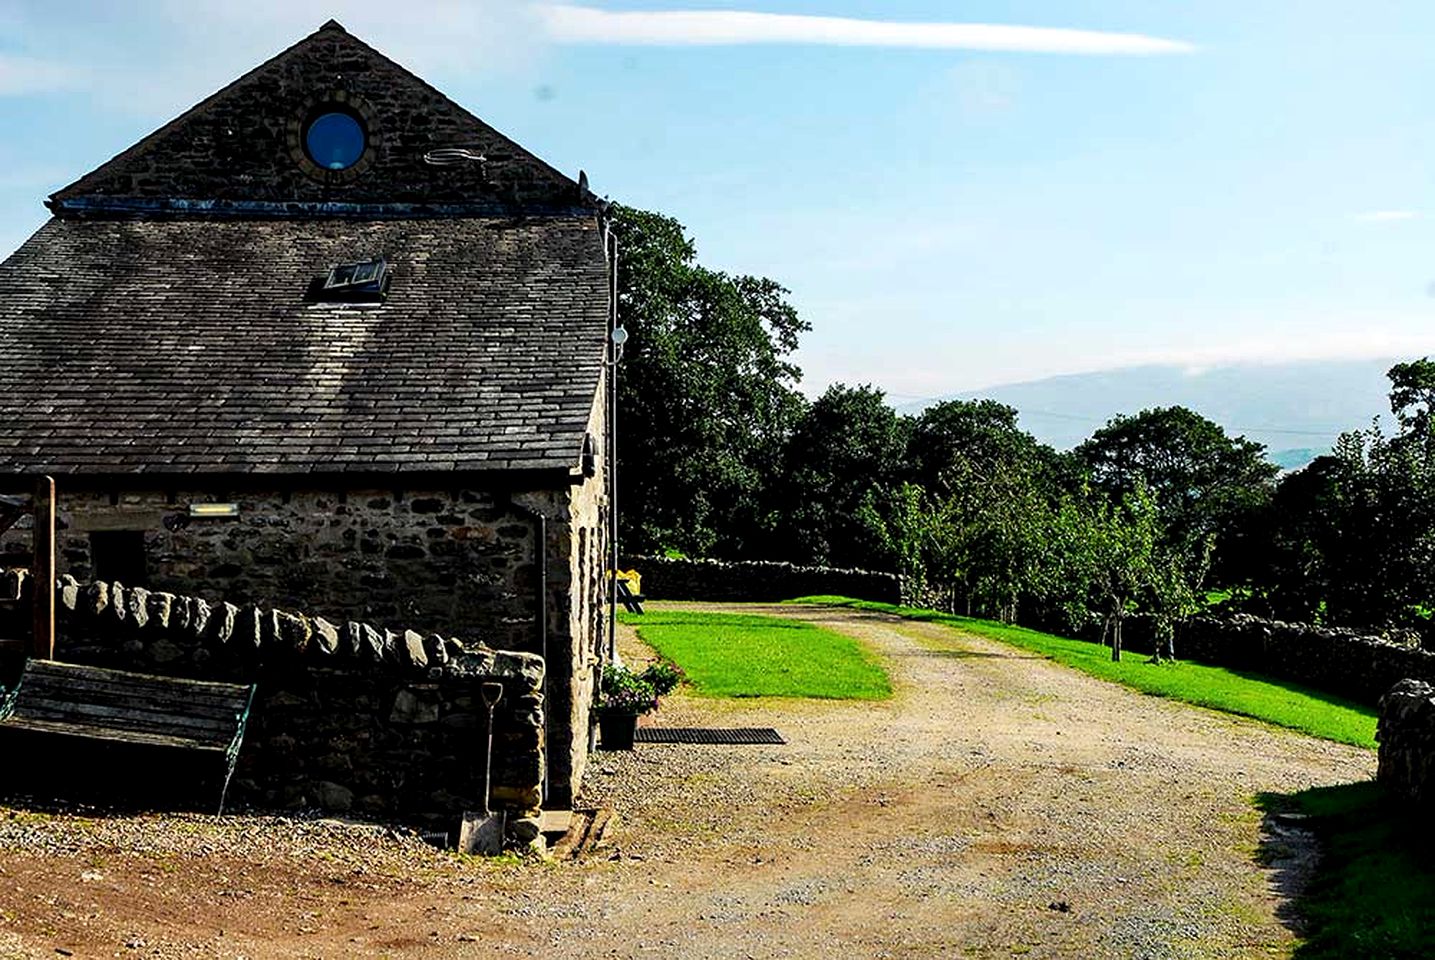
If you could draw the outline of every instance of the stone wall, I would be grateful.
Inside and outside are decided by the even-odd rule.
[[[901,582],[896,575],[878,572],[797,565],[783,562],[749,561],[738,562],[630,556],[621,560],[622,569],[635,569],[641,574],[643,595],[653,599],[692,600],[730,602],[771,602],[811,595],[836,595],[895,604],[901,602]]]
[[[478,685],[495,680],[505,688],[495,716],[493,803],[511,812],[517,842],[535,837],[545,767],[543,660],[534,654],[501,651],[433,633],[384,628],[358,621],[332,623],[320,617],[272,607],[240,606],[103,581],[81,584],[66,575],[59,587],[58,660],[172,676],[257,684],[256,700],[230,795],[237,801],[278,808],[318,808],[452,829],[464,811],[481,807],[487,716]],[[1,606],[0,634],[28,633],[29,603]]]
[[[546,657],[550,756],[549,806],[566,806],[579,786],[587,753],[594,664],[601,649],[601,552],[605,545],[606,499],[600,455],[591,476],[558,489],[506,490],[356,486],[348,489],[226,487],[243,478],[215,479],[216,486],[173,489],[82,489],[60,482],[57,545],[60,571],[83,582],[102,577],[153,590],[245,606],[313,611],[334,620],[400,624],[414,630]],[[142,539],[144,568],[137,574],[97,569],[97,539],[120,531]],[[23,554],[31,548],[27,518],[0,538],[0,553]],[[237,517],[191,517],[191,503],[236,503]],[[602,437],[602,404],[594,404],[592,435]],[[537,536],[541,517],[546,541],[540,554]]]
[[[1351,630],[1265,620],[1239,614],[1229,619],[1194,618],[1179,627],[1176,640],[1177,657],[1237,669],[1246,669],[1306,685],[1372,705],[1400,679],[1414,678],[1435,682],[1435,654],[1408,643],[1397,643]]]
[[[569,489],[561,511],[554,511],[547,523],[549,565],[548,584],[550,615],[546,656],[550,678],[548,687],[551,713],[565,717],[566,737],[550,736],[549,762],[550,772],[548,807],[567,808],[580,788],[588,756],[592,724],[591,709],[606,638],[605,598],[602,592],[608,536],[607,460],[599,439],[590,476]],[[593,403],[587,433],[595,439],[606,437],[606,402]],[[607,373],[597,392],[602,397]]]
[[[538,652],[534,634],[536,586],[534,527],[530,514],[515,505],[515,500],[553,516],[566,515],[565,491],[511,494],[472,489],[436,490],[361,488],[347,490],[277,489],[80,490],[60,483],[57,546],[60,570],[84,582],[99,576],[155,589],[232,602],[328,611],[356,619],[404,623],[414,628],[479,638],[496,647]],[[144,571],[97,570],[93,536],[122,531],[143,535]],[[193,518],[190,503],[236,502],[240,513],[234,518]],[[0,538],[0,552],[29,550],[30,534],[21,527]]]
[[[1435,806],[1435,687],[1428,683],[1406,678],[1391,688],[1380,700],[1380,717],[1376,736],[1379,743],[1378,780],[1399,795],[1427,807]]]

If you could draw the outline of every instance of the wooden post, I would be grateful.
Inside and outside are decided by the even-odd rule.
[[[57,609],[56,598],[56,507],[55,484],[53,478],[46,476],[37,481],[34,494],[34,522],[32,537],[34,555],[32,569],[33,625],[32,643],[29,654],[31,658],[54,660]]]

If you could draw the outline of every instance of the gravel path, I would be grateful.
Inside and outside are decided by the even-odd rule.
[[[1259,865],[1262,830],[1251,796],[1366,778],[1375,770],[1373,754],[1125,691],[1004,646],[935,626],[838,608],[745,607],[741,610],[811,620],[855,635],[886,657],[897,693],[886,703],[670,699],[649,722],[671,725],[778,727],[787,746],[642,746],[632,753],[595,755],[584,799],[617,807],[623,820],[614,848],[590,863],[537,866],[492,865],[430,851],[410,835],[281,818],[121,818],[90,820],[0,810],[0,958],[74,956],[234,957],[525,956],[562,957],[1067,957],[1160,958],[1282,956],[1294,946],[1275,874]],[[622,641],[629,657],[645,655],[630,633]]]

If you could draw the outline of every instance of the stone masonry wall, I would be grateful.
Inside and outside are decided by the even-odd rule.
[[[532,519],[514,506],[509,495],[480,490],[237,490],[211,489],[87,491],[65,487],[59,486],[58,543],[60,570],[84,581],[96,576],[91,534],[135,530],[143,534],[147,568],[144,577],[128,577],[139,586],[242,604],[253,603],[313,610],[477,638],[495,647],[536,652],[534,534]],[[241,513],[235,518],[190,518],[190,503],[237,502]],[[567,513],[565,492],[522,493],[522,501],[555,515]],[[0,552],[29,549],[29,531],[17,528],[0,539]]]
[[[509,492],[474,489],[279,489],[81,490],[59,484],[58,547],[61,572],[85,582],[96,577],[94,535],[131,530],[144,538],[145,571],[128,582],[149,589],[234,604],[314,611],[335,620],[401,624],[413,630],[482,642],[494,648],[548,655],[547,696],[551,755],[549,805],[567,805],[580,784],[586,752],[594,664],[601,648],[601,557],[605,542],[606,497],[600,456],[593,477],[560,489]],[[0,552],[22,554],[31,547],[27,519],[0,538]],[[238,503],[239,515],[233,518],[193,518],[190,503]],[[546,523],[547,584],[540,585],[536,534],[539,515]],[[547,638],[538,634],[538,596],[547,602]],[[595,404],[593,436],[602,436],[601,404]]]
[[[1240,615],[1225,620],[1197,617],[1180,626],[1176,640],[1177,657],[1238,669],[1246,669],[1299,683],[1373,705],[1400,680],[1410,677],[1435,683],[1435,654],[1412,645],[1396,643],[1350,630],[1266,620]]]
[[[896,575],[878,572],[797,565],[780,562],[755,561],[733,562],[703,559],[675,559],[659,557],[628,556],[621,559],[622,569],[635,569],[641,574],[643,595],[653,599],[693,600],[727,602],[771,602],[809,595],[840,595],[854,598],[895,604],[901,602],[901,582]]]
[[[495,680],[505,688],[495,716],[493,803],[512,813],[516,843],[534,839],[544,777],[543,662],[538,656],[497,650],[432,633],[383,628],[355,620],[338,623],[283,609],[218,603],[109,582],[79,583],[66,575],[59,587],[60,626],[56,657],[65,661],[179,677],[257,684],[256,699],[230,794],[235,800],[268,807],[313,808],[422,823],[451,830],[464,811],[480,807],[487,714],[479,694],[479,684]],[[27,632],[28,604],[6,605],[12,623],[0,623],[0,633]],[[13,586],[14,573],[0,578]]]
[[[602,590],[608,545],[607,458],[599,447],[591,477],[570,489],[564,522],[556,528],[549,524],[550,554],[563,560],[549,571],[550,609],[559,611],[561,618],[549,624],[550,708],[569,718],[572,736],[560,743],[555,736],[550,741],[550,807],[568,807],[580,788],[588,756],[592,720],[590,714],[606,638],[606,604]],[[587,433],[594,438],[606,437],[606,402],[594,402]],[[597,394],[602,397],[606,382],[606,372]]]
[[[1378,780],[1396,793],[1428,809],[1435,808],[1435,685],[1406,678],[1390,689],[1380,700],[1380,717],[1376,736],[1379,743]]]

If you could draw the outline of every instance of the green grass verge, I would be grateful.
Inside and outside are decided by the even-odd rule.
[[[1150,664],[1145,656],[1128,654],[1120,663],[1111,662],[1109,648],[1094,643],[1055,636],[1012,625],[915,608],[829,596],[813,596],[789,602],[831,604],[894,614],[909,619],[936,623],[1029,650],[1086,673],[1148,693],[1253,718],[1329,740],[1374,749],[1375,709],[1297,684],[1245,672],[1191,662]]]
[[[1307,924],[1307,939],[1294,953],[1295,960],[1331,960],[1435,957],[1435,871],[1431,865],[1435,849],[1426,824],[1390,798],[1379,784],[1368,782],[1311,789],[1291,795],[1260,794],[1256,804],[1268,812],[1298,812],[1310,818],[1302,823],[1321,838],[1321,857],[1315,873],[1298,906]]]
[[[891,695],[890,681],[877,659],[852,638],[810,624],[774,617],[679,611],[650,611],[641,615],[620,613],[623,622],[634,626],[642,640],[682,668],[696,693],[718,697],[796,697],[842,699],[884,699]]]

